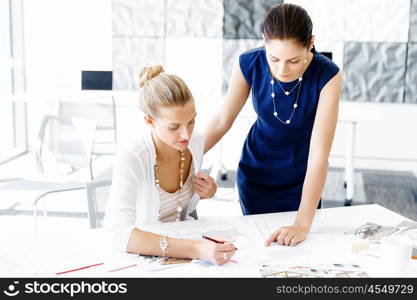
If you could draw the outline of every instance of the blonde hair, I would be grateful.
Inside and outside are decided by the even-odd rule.
[[[191,92],[183,80],[175,75],[165,73],[162,65],[155,65],[153,66],[148,66],[141,69],[139,73],[139,87],[141,87],[139,98],[139,107],[144,113],[153,116],[157,116],[159,106],[160,107],[183,106],[193,99]]]

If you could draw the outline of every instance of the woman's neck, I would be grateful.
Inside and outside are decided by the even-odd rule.
[[[171,147],[165,143],[156,135],[154,131],[152,131],[152,138],[155,148],[156,154],[158,158],[158,160],[167,161],[177,160],[179,156],[179,150],[175,149]]]
[[[299,72],[300,73],[295,76],[285,81],[281,81],[279,82],[288,83],[294,81],[299,78],[302,77],[309,66],[313,59],[314,55],[315,54],[310,51],[309,51],[306,57],[306,62],[300,70]],[[270,67],[270,72],[271,72],[273,77],[277,80],[278,80],[279,76],[275,76],[277,75],[273,73]]]

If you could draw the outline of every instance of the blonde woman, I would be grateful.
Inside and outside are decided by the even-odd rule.
[[[213,179],[200,171],[204,149],[204,139],[201,135],[193,134],[196,113],[194,99],[186,84],[177,76],[165,73],[161,65],[143,68],[140,72],[140,108],[145,114],[144,118],[149,130],[136,139],[128,146],[119,151],[114,168],[113,180],[104,223],[105,228],[109,233],[115,249],[132,253],[187,258],[199,258],[218,265],[226,263],[234,254],[234,246],[229,243],[216,243],[206,240],[193,240],[172,238],[141,230],[141,225],[148,223],[180,221],[190,219],[200,199],[213,197],[217,188]]]

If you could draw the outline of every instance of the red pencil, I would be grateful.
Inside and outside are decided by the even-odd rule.
[[[216,243],[220,243],[224,244],[225,242],[214,239],[204,235],[202,237],[205,239],[212,241]],[[236,248],[235,246],[235,250],[239,250]]]
[[[60,275],[68,273],[77,271],[85,269],[92,267],[99,266],[99,265],[103,265],[103,263],[99,263],[97,264],[91,265],[83,267],[82,267],[75,269],[70,270],[57,273],[56,274],[56,275]]]
[[[135,264],[127,266],[112,270],[108,271],[109,272],[113,272],[122,270],[133,267],[137,266],[137,264]]]

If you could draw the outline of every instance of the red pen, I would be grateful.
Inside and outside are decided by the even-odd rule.
[[[68,273],[77,271],[85,269],[92,267],[99,266],[99,265],[103,265],[105,263],[100,263],[92,265],[91,265],[83,267],[82,267],[75,269],[70,270],[57,273],[56,274],[56,275],[60,275]]]
[[[203,235],[202,237],[205,239],[212,241],[216,243],[220,243],[224,244],[224,242],[222,241],[217,240],[207,236]],[[236,247],[233,249],[238,250]]]

